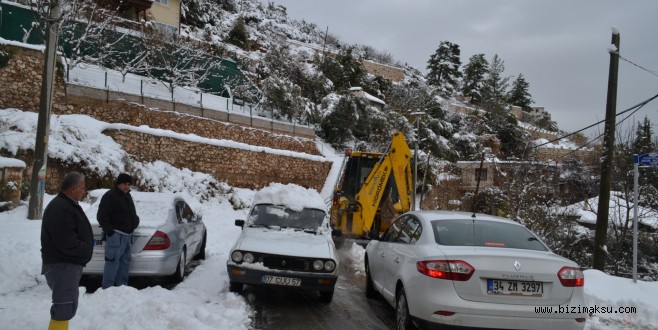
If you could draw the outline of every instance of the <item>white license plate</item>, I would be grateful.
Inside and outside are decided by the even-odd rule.
[[[93,239],[94,239],[94,242],[95,246],[99,246],[97,247],[103,246],[104,242],[101,235],[95,235]]]
[[[301,279],[297,278],[293,278],[276,276],[264,275],[262,279],[263,283],[272,285],[293,286],[301,286]]]
[[[543,282],[529,281],[508,281],[504,280],[488,279],[487,282],[487,293],[491,295],[509,295],[532,296],[542,297],[543,293]]]

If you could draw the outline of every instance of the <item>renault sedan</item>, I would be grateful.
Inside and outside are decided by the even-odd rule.
[[[181,282],[184,278],[186,266],[193,259],[205,259],[205,251],[207,239],[206,228],[201,216],[194,213],[182,196],[171,193],[141,192],[131,192],[137,213],[140,218],[140,225],[133,233],[131,250],[132,256],[129,274],[133,276],[165,277],[174,282]],[[107,190],[101,189],[89,192],[93,202],[85,212],[91,223],[95,242],[92,259],[83,270],[83,275],[98,275],[102,276],[104,267],[104,241],[102,237],[102,230],[99,225],[96,216],[101,197]]]
[[[379,238],[368,243],[365,258],[366,280],[366,296],[371,297],[380,296],[395,308],[398,329],[409,329],[415,326],[430,327],[434,325],[516,329],[584,329],[586,315],[572,312],[566,306],[586,306],[583,295],[584,275],[576,263],[553,253],[536,235],[522,225],[508,219],[481,214],[443,211],[417,211],[403,214]],[[536,308],[552,307],[555,313],[538,313]],[[569,312],[560,313],[560,306]]]

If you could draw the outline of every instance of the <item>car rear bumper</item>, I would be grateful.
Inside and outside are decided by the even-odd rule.
[[[337,280],[337,275],[332,273],[330,274],[319,274],[304,272],[284,271],[280,271],[269,269],[255,269],[243,267],[228,263],[227,267],[229,278],[231,282],[251,285],[281,287],[287,287],[295,289],[300,289],[312,291],[333,291]],[[264,279],[266,275],[290,278],[296,278],[301,280],[301,286],[291,286],[271,284],[265,283]]]
[[[143,251],[138,254],[132,254],[132,258],[129,271],[129,275],[140,276],[167,276],[173,274],[176,270],[179,258],[179,254],[168,251]],[[102,275],[104,270],[104,253],[98,253],[95,251],[90,262],[83,269],[83,275]]]
[[[434,279],[419,277],[413,283],[406,283],[405,290],[409,299],[409,306],[410,314],[415,318],[433,324],[481,328],[532,329],[570,329],[579,330],[584,328],[585,324],[586,314],[573,312],[566,308],[560,309],[559,306],[586,306],[581,294],[575,294],[561,305],[547,306],[539,300],[533,301],[531,297],[525,304],[512,304],[464,300],[456,294],[452,286]],[[455,313],[451,315],[438,315],[444,312]],[[551,312],[546,311],[550,308]]]

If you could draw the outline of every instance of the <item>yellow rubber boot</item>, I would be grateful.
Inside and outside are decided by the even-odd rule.
[[[62,321],[54,320],[51,319],[49,325],[48,330],[68,330],[68,325],[69,321],[67,320]]]

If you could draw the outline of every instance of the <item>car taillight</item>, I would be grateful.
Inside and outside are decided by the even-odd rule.
[[[561,284],[566,287],[579,287],[584,286],[584,275],[580,269],[576,267],[569,267],[565,266],[560,269],[557,275],[560,280]]]
[[[163,250],[169,248],[171,244],[171,242],[169,238],[165,233],[160,231],[156,231],[150,239],[144,248],[144,250]]]
[[[464,261],[458,260],[431,260],[429,261],[421,261],[417,262],[417,270],[421,273],[430,277],[456,281],[468,281],[474,272],[474,269],[471,265]]]

